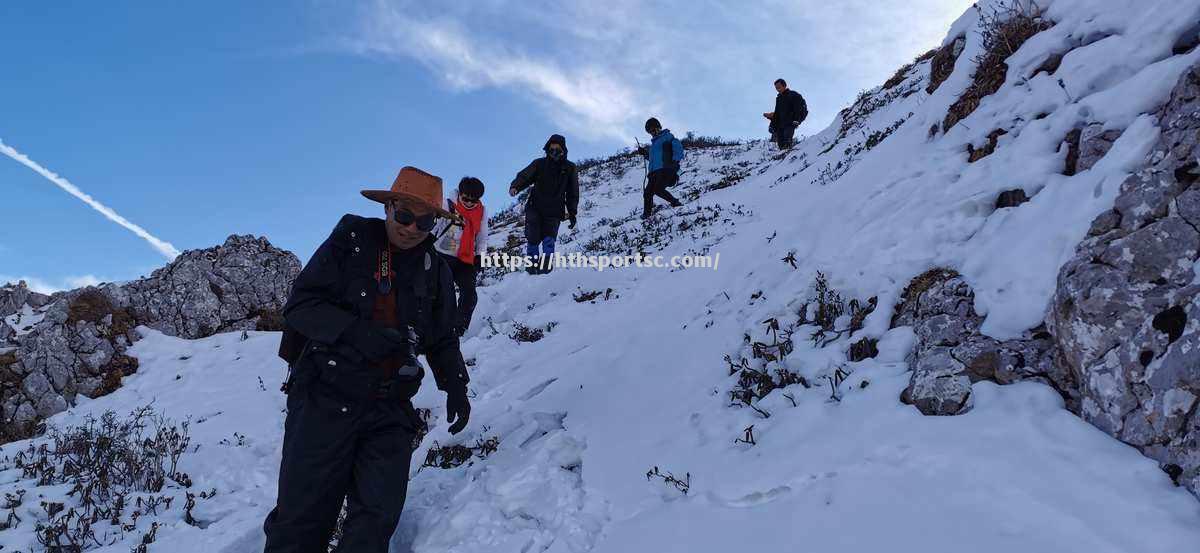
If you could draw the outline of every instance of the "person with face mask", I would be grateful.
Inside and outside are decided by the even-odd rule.
[[[534,160],[517,174],[509,187],[509,194],[514,197],[525,189],[532,187],[525,205],[526,224],[525,229],[527,255],[536,262],[526,269],[530,274],[548,274],[553,268],[552,260],[559,227],[564,218],[568,220],[570,229],[575,229],[579,196],[578,172],[575,164],[568,160],[565,138],[561,135],[555,134],[549,138],[544,147],[545,156]]]
[[[447,211],[458,215],[459,223],[447,218],[439,219],[438,226],[432,231],[436,238],[435,246],[451,269],[458,292],[458,316],[455,333],[461,337],[468,330],[477,302],[476,282],[480,257],[486,254],[486,242],[488,231],[487,214],[481,199],[485,190],[484,184],[476,177],[464,177],[460,181],[453,200],[447,199]]]
[[[652,117],[645,122],[645,131],[652,136],[652,140],[648,147],[643,147],[638,151],[649,160],[647,185],[643,194],[644,201],[642,219],[649,219],[653,212],[654,204],[653,198],[657,196],[665,200],[674,208],[683,205],[666,189],[678,182],[680,163],[684,157],[684,149],[682,143],[671,134],[670,130],[664,129],[656,118]]]

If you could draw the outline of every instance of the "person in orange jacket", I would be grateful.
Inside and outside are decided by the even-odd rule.
[[[481,199],[485,189],[483,182],[474,177],[465,177],[460,180],[454,200],[447,200],[447,211],[456,214],[461,220],[461,224],[453,224],[447,219],[441,220],[441,227],[435,230],[435,247],[451,268],[455,284],[458,290],[458,314],[455,331],[460,338],[469,327],[477,301],[476,283],[480,258],[486,254],[487,224],[487,214]]]

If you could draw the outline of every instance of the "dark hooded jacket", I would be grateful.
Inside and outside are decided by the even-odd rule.
[[[563,158],[557,161],[544,157],[533,160],[528,166],[520,171],[512,182],[511,187],[519,192],[533,185],[528,199],[527,207],[532,207],[545,217],[561,219],[565,210],[567,217],[574,217],[577,213],[579,197],[579,185],[577,168],[574,163],[566,159],[566,150],[565,138],[557,134],[550,137],[544,147],[545,152],[551,144],[559,144],[564,150]]]
[[[378,252],[389,245],[384,220],[346,214],[328,238],[317,250],[296,279],[283,313],[287,326],[284,342],[299,335],[305,344],[300,357],[293,367],[293,379],[297,382],[320,382],[349,402],[369,399],[377,390],[383,375],[348,344],[344,334],[356,320],[370,320],[378,291]],[[420,255],[405,256],[411,262],[393,268],[397,276],[393,280],[399,321],[411,325],[416,332],[417,355],[425,355],[439,389],[449,393],[464,392],[469,380],[454,328],[457,312],[451,270],[435,250],[431,236],[419,246]],[[419,387],[422,374],[399,383],[398,396],[411,397]]]

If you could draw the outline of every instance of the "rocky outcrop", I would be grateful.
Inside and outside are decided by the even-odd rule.
[[[148,278],[104,289],[116,305],[127,307],[140,323],[169,335],[191,338],[197,338],[232,330],[255,329],[261,318],[273,311],[278,311],[286,299],[292,281],[300,268],[299,260],[292,254],[275,248],[265,239],[248,236],[230,236],[222,246],[185,252],[169,265],[156,271]]]
[[[1079,383],[1080,415],[1106,432],[1134,446],[1161,463],[1177,481],[1200,493],[1200,277],[1195,266],[1200,248],[1200,170],[1196,169],[1200,148],[1200,65],[1183,76],[1159,115],[1160,138],[1147,167],[1125,180],[1113,209],[1097,218],[1074,258],[1062,266],[1047,323],[1055,339],[1060,361]]]
[[[40,321],[26,332],[10,336],[8,357],[0,357],[0,440],[5,441],[30,436],[39,420],[66,409],[80,395],[95,397],[115,390],[121,378],[137,370],[137,361],[124,352],[139,336],[132,330],[140,324],[180,338],[198,338],[225,331],[261,328],[264,324],[275,325],[291,284],[301,267],[295,255],[272,246],[266,239],[231,235],[222,246],[185,252],[150,277],[122,284],[108,284],[60,293],[51,297],[27,295],[19,286],[0,289],[0,307],[8,300],[35,308]]]
[[[1063,395],[1068,408],[1092,424],[1154,458],[1175,481],[1200,496],[1200,271],[1196,270],[1200,257],[1200,64],[1182,77],[1159,114],[1160,138],[1147,166],[1124,181],[1113,209],[1098,215],[1073,258],[1061,268],[1044,328],[1031,330],[1018,339],[999,341],[978,333],[982,318],[973,310],[974,294],[962,277],[947,269],[932,270],[914,279],[902,296],[891,326],[912,326],[918,340],[909,358],[912,375],[901,399],[929,415],[962,414],[971,407],[971,383],[986,379],[1002,383],[1033,379],[1051,385]],[[1095,125],[1081,129],[1078,170],[1089,169],[1120,134]]]
[[[21,311],[27,305],[33,308],[39,308],[47,304],[51,300],[50,296],[38,293],[29,289],[25,281],[21,281],[15,284],[10,283],[0,286],[0,318],[8,317]]]
[[[1057,373],[1052,357],[1052,343],[1048,334],[1040,330],[1031,331],[1021,338],[1002,341],[982,335],[979,330],[984,318],[974,311],[974,292],[960,275],[948,269],[933,269],[914,279],[904,293],[892,321],[892,326],[912,326],[917,339],[908,361],[912,371],[909,385],[902,394],[902,401],[915,405],[925,415],[954,415],[966,412],[971,406],[971,384],[983,380],[1005,384],[1028,379],[1037,380],[1062,389],[1066,375]]]

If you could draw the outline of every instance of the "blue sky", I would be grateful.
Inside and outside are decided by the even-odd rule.
[[[971,4],[967,0],[735,2],[505,2],[494,0],[460,3],[384,1],[45,2],[10,0],[0,4],[0,53],[5,60],[0,88],[0,139],[151,235],[182,250],[215,246],[231,234],[258,234],[306,259],[343,212],[375,215],[376,207],[357,193],[362,188],[388,186],[401,165],[414,165],[444,177],[448,190],[463,175],[479,176],[489,188],[486,200],[493,211],[507,204],[506,185],[555,131],[566,135],[573,159],[609,154],[643,136],[641,123],[653,114],[675,131],[745,138],[762,137],[766,124],[759,114],[773,107],[772,80],[782,75],[808,99],[811,114],[801,133],[823,128],[862,89],[876,86],[899,66],[941,41],[950,23]],[[145,276],[168,260],[161,250],[19,162],[0,155],[0,282],[22,278],[45,290]]]

